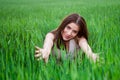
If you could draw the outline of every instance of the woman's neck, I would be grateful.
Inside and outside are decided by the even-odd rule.
[[[67,51],[69,51],[69,41],[65,41],[64,43]]]

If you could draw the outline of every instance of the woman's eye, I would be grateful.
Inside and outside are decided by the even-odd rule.
[[[67,29],[71,29],[68,25],[67,28]]]
[[[77,33],[77,31],[72,31],[75,33]]]

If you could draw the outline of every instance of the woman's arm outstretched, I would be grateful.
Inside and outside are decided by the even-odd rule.
[[[52,33],[48,33],[45,38],[43,48],[40,48],[36,46],[35,55],[35,59],[36,57],[39,61],[40,58],[44,59],[44,60],[47,64],[49,57],[53,44],[54,36]]]
[[[98,54],[93,53],[92,50],[89,45],[87,41],[84,37],[80,38],[79,39],[79,45],[84,52],[87,56],[87,57],[91,59],[95,62],[98,60],[99,60],[99,58]]]

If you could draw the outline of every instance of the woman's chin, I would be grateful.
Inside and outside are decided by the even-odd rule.
[[[69,41],[70,39],[63,38],[64,41]]]

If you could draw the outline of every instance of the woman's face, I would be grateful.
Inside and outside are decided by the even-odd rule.
[[[61,33],[62,37],[64,41],[68,41],[72,39],[78,34],[79,30],[79,26],[78,26],[74,23],[69,23],[64,29]]]

